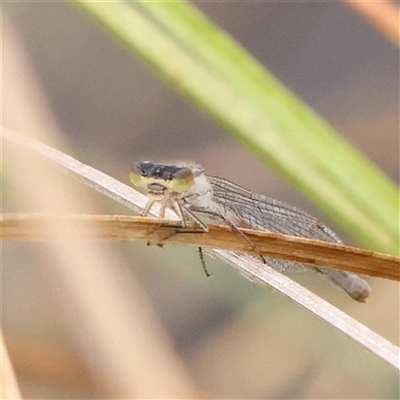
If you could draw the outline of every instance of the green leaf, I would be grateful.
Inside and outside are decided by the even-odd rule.
[[[363,243],[378,250],[397,254],[399,245],[399,195],[397,187],[363,155],[340,138],[328,124],[286,88],[245,50],[222,30],[191,5],[183,2],[93,2],[70,0],[84,11],[131,52],[146,62],[158,75],[221,125],[238,140],[285,177],[289,182]]]

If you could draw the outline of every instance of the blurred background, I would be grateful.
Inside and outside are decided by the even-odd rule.
[[[167,86],[72,6],[65,3],[2,3],[3,21],[3,125],[27,134],[63,132],[56,140],[60,149],[127,184],[130,166],[137,160],[194,160],[203,165],[208,174],[224,177],[250,189],[304,208],[331,225],[329,221],[295,192],[275,173]],[[134,308],[129,292],[142,296],[158,331],[168,345],[189,384],[206,398],[399,398],[399,382],[397,373],[382,361],[280,296],[246,280],[228,266],[211,259],[206,260],[212,276],[207,279],[200,265],[195,248],[167,246],[163,249],[136,243],[93,244],[94,251],[106,251],[112,265],[109,272],[126,295],[126,311]],[[194,4],[229,33],[296,94],[334,126],[342,136],[374,162],[394,181],[399,182],[399,50],[344,5],[332,2],[318,3],[203,2]],[[103,379],[111,365],[104,366],[90,335],[82,326],[82,312],[75,318],[76,297],[73,301],[52,269],[58,258],[43,250],[44,245],[4,243],[2,247],[2,329],[24,398],[116,398],[120,392],[112,380]],[[306,273],[292,277],[399,346],[399,285],[393,282],[369,278],[373,293],[367,304],[358,304],[319,277]],[[72,191],[81,191],[89,200],[78,207],[78,212],[125,214],[130,212],[55,171],[57,181],[66,181]],[[12,173],[6,170],[2,190],[2,212],[37,211],[11,181]],[[126,357],[137,358],[138,348],[125,348]],[[107,304],[108,293],[103,293],[97,305]],[[349,244],[356,244],[343,232],[338,231]],[[169,371],[161,370],[157,374],[168,376]],[[24,176],[30,180],[28,164]],[[90,277],[85,290],[90,293]]]

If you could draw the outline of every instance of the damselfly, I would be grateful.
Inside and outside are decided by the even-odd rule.
[[[134,166],[130,174],[130,180],[134,186],[144,189],[149,200],[141,215],[147,215],[156,201],[161,204],[159,217],[163,219],[166,207],[173,209],[180,219],[182,226],[185,228],[187,217],[197,222],[204,231],[208,230],[206,220],[224,222],[240,232],[238,228],[247,228],[285,234],[336,243],[342,243],[339,237],[329,228],[322,224],[314,217],[300,209],[261,194],[255,194],[244,188],[225,179],[205,175],[204,170],[200,165],[180,162],[172,165],[159,164],[149,161],[145,161]],[[362,302],[368,297],[371,291],[368,283],[353,273],[322,267],[313,266],[312,270],[321,273],[349,294],[353,299]],[[309,269],[306,264],[285,260],[269,258],[264,258],[266,263],[276,270],[283,271],[303,271]]]

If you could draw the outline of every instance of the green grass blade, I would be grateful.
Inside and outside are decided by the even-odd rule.
[[[120,1],[110,3],[70,0],[87,13],[112,36],[122,43],[134,54],[142,59],[162,78],[187,97],[198,107],[211,116],[241,142],[284,176],[294,186],[362,242],[370,247],[392,253],[398,253],[399,211],[399,195],[396,186],[360,153],[340,138],[331,127],[306,106],[225,33],[188,3],[174,2],[145,2],[127,3]]]

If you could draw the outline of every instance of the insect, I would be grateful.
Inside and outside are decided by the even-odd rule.
[[[184,228],[188,218],[196,221],[204,231],[208,231],[206,221],[219,222],[224,222],[244,236],[237,228],[247,228],[308,238],[329,242],[341,244],[340,238],[329,228],[322,224],[314,217],[300,209],[261,194],[254,194],[249,190],[222,178],[205,175],[204,170],[200,165],[182,162],[178,162],[172,165],[159,164],[149,161],[144,161],[135,165],[130,173],[130,179],[133,185],[144,190],[149,200],[142,213],[143,216],[147,215],[156,201],[161,204],[159,217],[163,219],[166,208],[171,208],[176,212]],[[370,287],[367,282],[353,273],[322,267],[314,267],[312,269],[322,274],[346,292],[354,299],[363,303],[371,291]],[[311,268],[298,262],[264,257],[265,262],[274,269],[281,271],[304,271]]]

